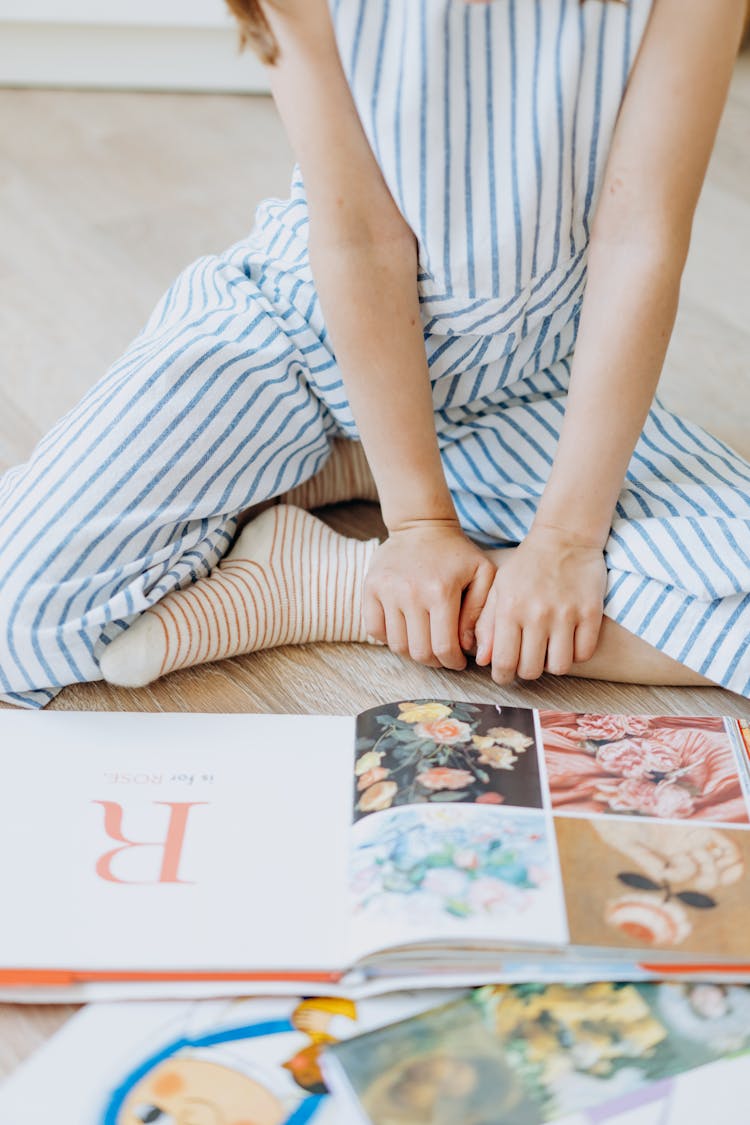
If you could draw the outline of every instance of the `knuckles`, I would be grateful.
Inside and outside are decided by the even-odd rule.
[[[397,573],[382,571],[366,579],[365,590],[366,594],[384,603],[396,604],[401,608],[417,605],[431,606],[438,605],[454,596],[458,588],[458,584],[449,580],[422,579]]]
[[[557,608],[556,617],[559,623],[572,629],[582,617],[578,607],[573,604],[564,604]]]

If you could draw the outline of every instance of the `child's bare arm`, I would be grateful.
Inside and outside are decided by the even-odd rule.
[[[435,430],[432,397],[419,310],[416,238],[396,207],[364,134],[338,55],[326,0],[278,0],[263,5],[279,47],[279,60],[270,72],[273,92],[303,173],[310,214],[310,257],[317,288],[347,394],[377,486],[390,538],[375,556],[366,587],[366,626],[373,636],[425,663],[464,667],[458,625],[468,635],[485,600],[494,573],[484,554],[462,534],[442,469]]]
[[[476,632],[482,643],[481,663],[492,661],[495,678],[502,683],[518,674],[533,679],[545,669],[562,674],[594,655],[602,613],[604,581],[603,549],[629,461],[653,399],[674,322],[693,217],[727,93],[745,12],[745,0],[656,0],[618,120],[592,232],[587,283],[564,423],[554,465],[531,532],[510,563],[498,573],[489,606]]]

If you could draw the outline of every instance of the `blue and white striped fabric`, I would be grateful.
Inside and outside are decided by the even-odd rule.
[[[585,278],[589,231],[618,109],[652,1],[504,0],[467,7],[462,0],[331,0],[341,56],[365,129],[393,196],[420,241],[419,290],[442,460],[462,524],[471,537],[488,546],[519,542],[530,524],[550,469],[562,418]],[[65,683],[99,678],[97,658],[106,642],[168,591],[206,574],[229,548],[239,511],[307,479],[323,465],[332,435],[358,436],[310,272],[307,250],[308,216],[303,184],[296,175],[290,200],[262,203],[251,235],[220,256],[202,259],[180,275],[127,353],[42,442],[28,461],[0,480],[0,698],[41,706]],[[605,612],[627,628],[717,682],[750,696],[750,465],[709,435],[655,405],[627,472],[606,553],[610,573]]]

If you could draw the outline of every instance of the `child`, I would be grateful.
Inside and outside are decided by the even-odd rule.
[[[202,259],[179,276],[123,359],[0,485],[0,691],[15,702],[42,706],[63,683],[101,678],[137,685],[175,668],[274,645],[319,639],[381,642],[427,665],[461,669],[472,651],[500,683],[550,672],[665,684],[717,683],[750,696],[750,465],[705,432],[652,402],[674,320],[692,218],[722,110],[741,33],[744,0],[479,0],[230,0],[244,30],[268,63],[274,94],[300,164],[289,201],[262,203],[252,233],[221,256]],[[383,545],[338,537],[303,508],[355,497],[379,497],[389,536]],[[258,514],[247,510],[278,496],[283,501]]]

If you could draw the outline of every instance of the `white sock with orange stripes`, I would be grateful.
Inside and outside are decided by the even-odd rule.
[[[378,501],[378,493],[361,442],[336,437],[331,443],[331,454],[319,472],[314,476],[280,497],[282,503],[290,504],[307,509],[353,500]]]
[[[378,540],[361,541],[339,535],[321,521],[299,508],[279,504],[265,511],[244,528],[230,552],[210,575],[187,588],[170,594],[148,610],[106,648],[99,663],[105,681],[127,687],[143,686],[173,670],[272,647],[318,641],[367,642],[362,619],[362,595],[366,573]]]

